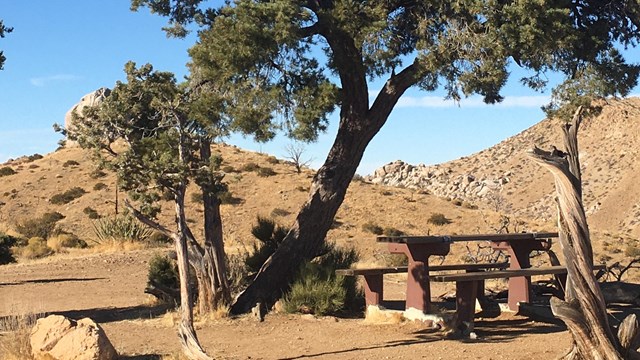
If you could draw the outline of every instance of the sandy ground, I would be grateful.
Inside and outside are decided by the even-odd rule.
[[[493,319],[477,319],[476,330],[479,338],[475,340],[458,340],[445,338],[443,333],[429,329],[420,324],[407,322],[396,324],[367,324],[362,318],[348,319],[329,317],[315,318],[301,315],[269,314],[261,324],[249,317],[241,317],[210,320],[197,324],[198,335],[203,345],[214,358],[229,359],[459,359],[546,359],[559,357],[569,345],[570,335],[563,327],[539,322],[511,314],[505,314]],[[172,322],[172,314],[166,314],[166,309],[154,305],[143,291],[146,281],[148,260],[154,251],[142,250],[123,253],[59,255],[50,259],[29,263],[0,266],[0,316],[28,313],[60,313],[75,318],[88,316],[101,323],[110,339],[124,359],[155,359],[179,350],[178,340]],[[395,281],[388,285],[391,297],[403,287]]]

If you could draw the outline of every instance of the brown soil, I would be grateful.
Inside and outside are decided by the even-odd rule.
[[[558,357],[569,345],[570,337],[563,327],[533,321],[524,317],[508,314],[492,319],[477,319],[476,328],[479,340],[447,339],[444,334],[417,323],[368,324],[361,318],[348,319],[329,317],[316,318],[302,315],[269,314],[261,324],[249,317],[227,318],[205,321],[197,324],[198,335],[207,351],[217,358],[244,359],[414,359],[422,358],[439,359],[544,359]],[[174,315],[161,306],[154,305],[143,291],[146,282],[147,262],[151,255],[159,250],[140,250],[120,253],[102,254],[79,253],[58,255],[49,259],[0,267],[0,317],[30,312],[47,313],[54,312],[77,318],[88,316],[101,323],[117,350],[128,359],[157,358],[152,355],[174,354],[180,349],[173,324]],[[402,286],[397,281],[387,285],[391,297],[398,296]]]

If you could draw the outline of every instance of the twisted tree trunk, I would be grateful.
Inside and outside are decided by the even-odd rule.
[[[620,343],[609,326],[604,298],[593,273],[593,258],[589,232],[582,201],[580,166],[578,156],[577,132],[581,121],[581,107],[576,112],[571,124],[567,124],[564,129],[566,153],[558,150],[554,147],[553,151],[545,151],[536,147],[528,153],[533,159],[551,172],[554,178],[557,193],[559,237],[568,272],[565,299],[552,298],[551,305],[554,315],[564,321],[574,337],[572,347],[564,357],[566,359],[636,359],[637,353],[630,347],[637,335],[637,324],[635,317],[626,319],[621,326],[619,332],[626,339]]]

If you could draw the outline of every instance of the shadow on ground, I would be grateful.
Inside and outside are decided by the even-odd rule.
[[[91,281],[104,280],[108,278],[63,278],[61,279],[37,279],[20,281],[7,283],[0,283],[0,286],[14,286],[28,284],[43,284],[63,282],[78,282]]]
[[[153,306],[140,305],[128,307],[118,308],[108,307],[110,308],[100,308],[77,310],[49,312],[45,315],[60,315],[77,320],[83,318],[88,317],[99,323],[104,323],[115,322],[124,320],[147,319],[152,319],[163,315],[169,310],[174,308],[174,306],[167,304],[162,304]]]

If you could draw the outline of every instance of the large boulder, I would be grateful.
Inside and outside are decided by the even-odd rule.
[[[74,112],[79,115],[81,115],[84,108],[88,106],[94,106],[98,105],[103,101],[110,95],[111,91],[109,88],[102,87],[94,91],[83,96],[78,103],[77,103],[70,108],[65,115],[64,124],[66,129],[71,129],[73,126],[73,114]],[[72,144],[66,144],[69,145],[74,145]]]
[[[116,351],[101,327],[88,317],[77,321],[58,315],[51,315],[37,321],[31,332],[30,342],[33,356],[36,360],[115,360],[118,356]]]

